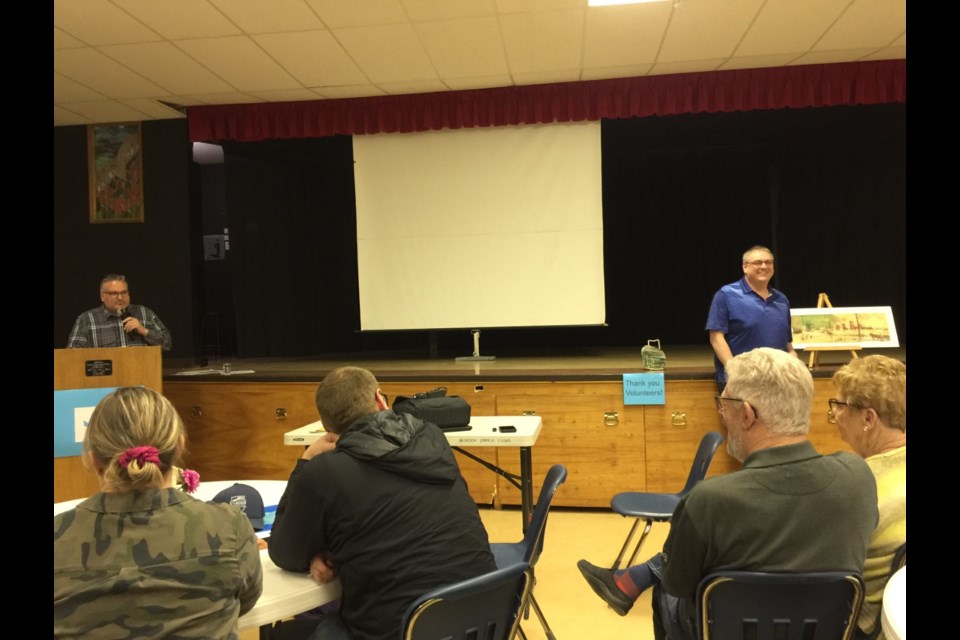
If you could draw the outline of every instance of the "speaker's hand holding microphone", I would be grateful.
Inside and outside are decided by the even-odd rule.
[[[142,325],[138,319],[134,316],[125,308],[121,308],[116,311],[117,316],[121,322],[123,330],[126,333],[136,332],[143,336],[147,335],[147,330]]]

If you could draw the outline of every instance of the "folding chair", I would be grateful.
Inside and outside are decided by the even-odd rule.
[[[654,522],[669,522],[682,497],[704,478],[717,449],[724,439],[719,432],[708,432],[702,437],[685,485],[680,493],[670,494],[635,492],[625,492],[615,495],[611,501],[613,511],[625,517],[632,517],[636,519],[611,569],[617,570],[642,519],[646,521],[645,528],[626,566],[633,566]]]
[[[553,497],[557,489],[567,479],[567,470],[565,466],[558,464],[549,469],[543,484],[529,524],[522,540],[516,543],[491,543],[491,548],[498,568],[521,562],[528,563],[532,570],[540,556],[544,542],[547,518]],[[555,636],[549,626],[536,600],[531,587],[529,602],[540,621],[549,640],[554,640]]]
[[[519,627],[520,611],[526,603],[533,585],[532,569],[525,563],[518,563],[468,580],[444,586],[426,593],[411,604],[404,616],[401,628],[401,640],[511,640]]]
[[[849,572],[786,573],[768,573],[741,571],[724,571],[708,575],[699,583],[697,599],[698,638],[702,640],[848,640],[853,637],[860,608],[864,595],[864,584],[860,574]]]

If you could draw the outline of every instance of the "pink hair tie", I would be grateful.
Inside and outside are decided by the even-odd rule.
[[[145,462],[152,462],[159,465],[161,463],[158,450],[154,447],[150,446],[140,446],[127,449],[118,459],[118,463],[126,469],[132,460],[137,460],[141,468]]]

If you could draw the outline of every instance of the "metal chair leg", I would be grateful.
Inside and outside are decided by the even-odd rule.
[[[635,520],[625,541],[611,568],[613,570],[619,569],[620,563],[640,523],[639,517]]]
[[[632,554],[629,562],[627,566],[632,567],[636,562],[639,552],[652,528],[653,521],[647,518],[645,528]]]
[[[530,602],[544,630],[548,640],[556,640],[556,637],[550,628],[540,607],[536,600],[535,596],[531,593]]]
[[[620,564],[627,549],[642,519],[636,518],[634,523],[622,547],[611,568],[614,571],[620,569]],[[653,523],[652,519],[645,519],[645,527],[629,560],[627,567],[633,566],[639,553],[639,552],[652,528]]]

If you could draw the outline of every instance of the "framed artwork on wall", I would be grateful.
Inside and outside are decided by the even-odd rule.
[[[90,223],[144,222],[143,173],[143,160],[140,123],[117,123],[88,125],[88,159]]]
[[[791,323],[794,349],[818,348],[851,347],[872,348],[899,347],[899,343],[891,307],[834,307],[791,309]]]

